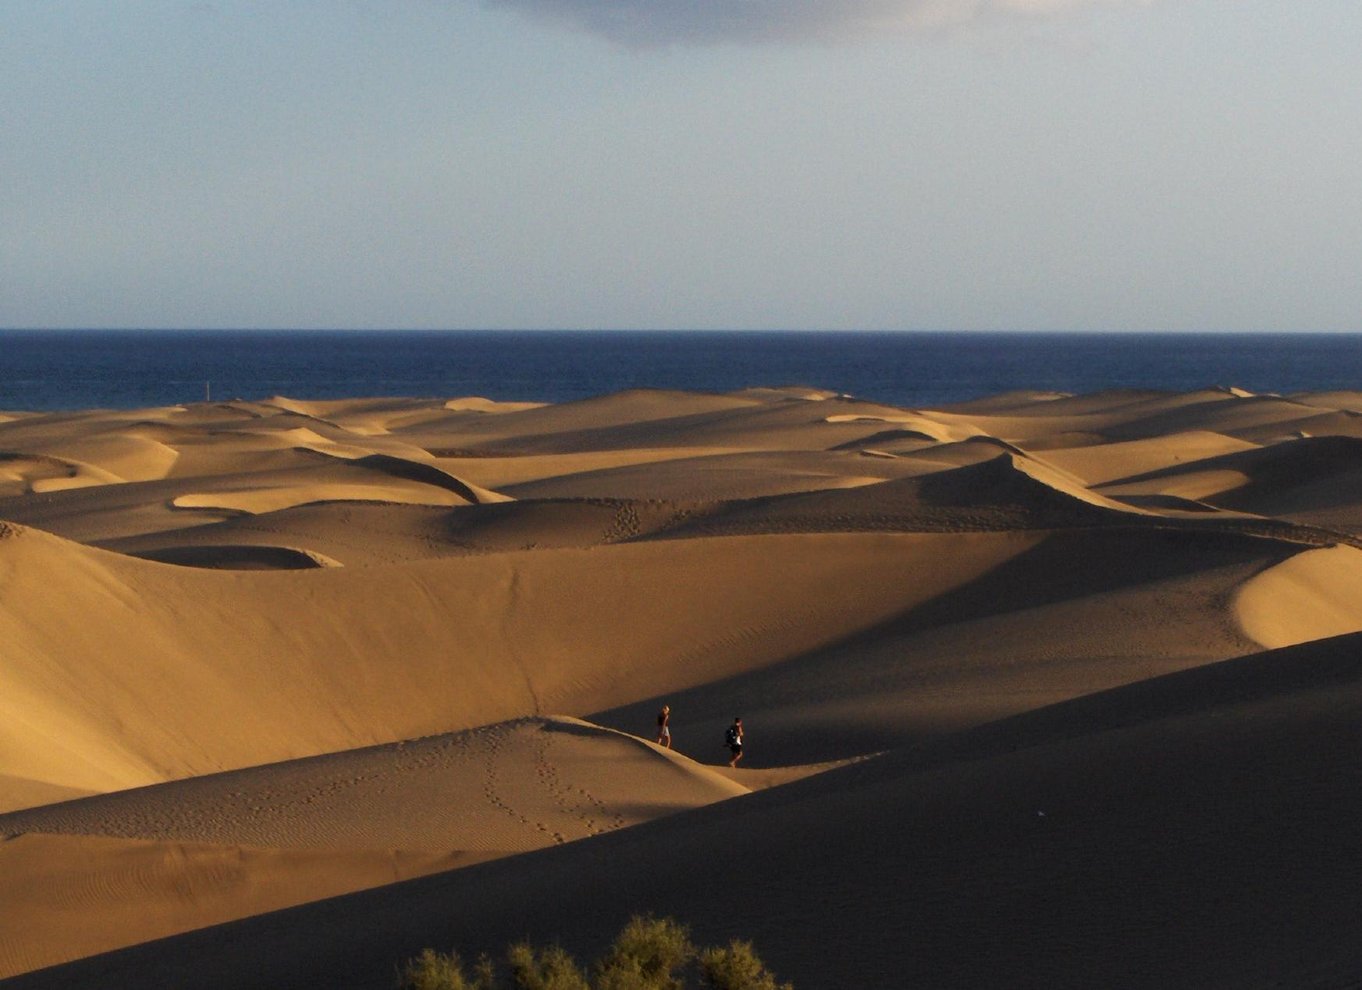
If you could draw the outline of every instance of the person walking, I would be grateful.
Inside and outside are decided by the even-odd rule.
[[[670,707],[664,704],[657,716],[657,732],[656,743],[666,748],[671,749],[671,736],[669,724],[670,714]]]
[[[733,723],[726,731],[725,744],[732,755],[728,766],[735,767],[741,759],[743,754],[743,726],[741,717],[735,717]]]

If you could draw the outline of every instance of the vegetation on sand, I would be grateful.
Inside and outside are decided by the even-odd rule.
[[[734,940],[726,947],[698,948],[691,942],[688,929],[672,919],[633,916],[606,953],[587,969],[559,946],[537,947],[523,941],[508,947],[503,967],[484,954],[469,971],[456,953],[442,953],[429,949],[406,963],[399,974],[401,990],[628,990],[687,990],[695,986],[716,990],[794,990],[790,983],[778,983],[756,954],[751,943]]]

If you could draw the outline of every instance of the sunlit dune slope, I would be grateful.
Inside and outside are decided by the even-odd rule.
[[[748,789],[710,769],[638,738],[571,718],[522,719],[439,736],[208,775],[0,815],[0,836],[31,832],[294,848],[389,849],[502,853],[523,851],[599,834],[682,809],[748,793]]]
[[[956,541],[942,564],[943,537],[868,535],[686,541],[419,561],[399,567],[335,568],[277,574],[197,570],[133,560],[8,525],[0,545],[0,633],[7,645],[0,725],[0,772],[65,787],[104,790],[462,728],[543,711],[585,712],[755,669],[853,634],[978,576],[1026,547],[1025,541]]]
[[[1339,613],[1333,608],[1258,607],[1260,586],[1270,599],[1280,568],[1286,577],[1313,553],[1333,553],[1239,534],[1115,529],[1048,533],[988,573],[848,639],[768,667],[592,714],[592,719],[621,728],[641,726],[661,702],[672,704],[678,748],[717,760],[723,725],[735,714],[743,715],[751,728],[753,761],[802,763],[916,744],[1041,706],[1254,651],[1264,622],[1281,622],[1274,645],[1322,637],[1338,630]],[[1348,557],[1332,558],[1332,575],[1343,587],[1362,586],[1362,557],[1347,549]],[[968,539],[1017,541],[1019,534],[977,534]]]
[[[273,452],[266,461],[240,473],[95,486],[0,501],[3,518],[83,542],[90,542],[174,531],[245,515],[258,514],[312,503],[356,501],[450,506],[497,500],[483,497],[476,486],[466,485],[440,471],[421,479],[402,477],[383,466],[334,459],[310,450]]]
[[[1303,552],[1255,576],[1239,589],[1234,602],[1235,615],[1244,632],[1264,647],[1278,647],[1362,630],[1362,551],[1352,547],[1336,546]]]
[[[1195,431],[1137,440],[1108,443],[1095,443],[1069,448],[1047,448],[1042,455],[1045,461],[1083,479],[1088,485],[1100,485],[1183,465],[1224,454],[1255,449],[1257,445],[1220,434],[1206,431]]]
[[[346,566],[363,566],[500,551],[563,547],[588,547],[631,539],[671,526],[693,512],[708,510],[708,505],[657,500],[608,499],[518,500],[492,505],[444,507],[371,503],[314,503],[265,513],[237,516],[218,523],[98,542],[99,546],[126,554],[199,566],[213,566],[223,548],[258,547],[262,553],[285,547],[301,547]]]
[[[707,455],[580,472],[503,488],[504,492],[516,498],[579,498],[622,497],[696,501],[746,498],[823,489],[856,487],[920,473],[931,468],[902,458],[870,458],[859,452],[767,452],[732,453],[717,451]]]
[[[1333,526],[1352,532],[1362,530],[1362,440],[1347,435],[1296,439],[1207,458],[1115,481],[1102,490],[1122,494],[1154,492],[1185,495],[1228,509]]]
[[[479,854],[375,849],[258,848],[249,846],[32,833],[0,843],[0,875],[5,897],[0,898],[0,980],[74,959],[278,909],[467,865],[485,858]]]
[[[281,907],[603,833],[749,792],[748,787],[643,740],[567,718],[534,718],[432,738],[183,780],[0,816],[0,890],[0,975],[9,975]]]
[[[1216,511],[1215,507],[1192,499],[1179,489],[1154,491],[1116,486],[1095,491],[1076,477],[1037,458],[1013,450],[953,470],[946,467],[884,483],[732,501],[692,511],[667,534],[685,536],[749,533],[855,531],[904,531],[917,532],[1002,531],[1123,526],[1166,527],[1176,521],[1188,529],[1246,532],[1317,545],[1356,538],[1311,522]]]
[[[751,394],[717,395],[641,390],[478,420],[466,419],[441,434],[439,442],[456,448],[493,453],[514,450],[528,455],[678,446],[778,450],[828,449],[884,428],[882,418],[904,415],[900,409],[848,398],[830,397],[803,398],[773,393],[756,397]]]

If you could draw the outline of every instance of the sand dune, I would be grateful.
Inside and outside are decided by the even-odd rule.
[[[371,891],[19,979],[18,987],[53,986],[75,978],[113,987],[196,978],[200,985],[301,987],[344,978],[350,986],[384,986],[392,971],[371,960],[402,957],[425,944],[500,945],[528,931],[557,934],[570,949],[593,950],[629,912],[647,908],[688,917],[707,941],[750,934],[779,973],[800,973],[808,985],[900,986],[903,979],[945,988],[993,985],[1003,972],[1011,986],[1052,986],[1094,981],[1131,985],[1347,985],[1362,949],[1351,911],[1358,905],[1355,821],[1359,810],[1362,679],[1357,642],[1349,638],[1238,660],[1024,716],[948,746],[888,757],[600,839]],[[717,891],[737,890],[762,909],[740,914],[713,909]],[[875,904],[873,925],[857,906]]]
[[[463,485],[432,465],[429,478],[411,479],[395,476],[388,467],[335,459],[312,451],[297,449],[272,451],[263,458],[250,457],[250,466],[239,474],[215,473],[101,487],[96,492],[86,483],[80,491],[55,492],[43,499],[11,499],[12,505],[3,505],[6,518],[86,543],[174,530],[225,520],[241,514],[256,514],[320,502],[352,502],[359,501],[448,506],[498,500],[475,486]]]
[[[465,500],[444,489],[439,494],[424,489],[415,491],[402,486],[336,483],[312,485],[280,485],[263,488],[240,489],[207,493],[189,493],[175,497],[170,504],[177,509],[203,509],[215,512],[255,514],[326,501],[362,501],[425,504],[462,504]]]
[[[508,487],[506,493],[517,498],[586,498],[621,497],[663,499],[678,501],[713,501],[866,485],[921,472],[923,467],[912,462],[864,458],[859,452],[763,452],[721,453],[584,472]]]
[[[1108,442],[1209,428],[1191,425],[1207,418],[1229,415],[1254,397],[1223,388],[1184,393],[1120,390],[1081,396],[1054,397],[1030,403],[1006,402],[1001,409],[970,404],[932,413],[933,418],[1026,445],[1045,446],[1068,437],[1089,436]]]
[[[145,787],[0,816],[0,855],[10,909],[0,909],[0,973],[15,973],[264,911],[601,834],[752,791],[750,787],[642,740],[570,718],[536,718],[424,739]],[[787,782],[818,769],[785,775]]]
[[[10,648],[3,711],[27,732],[0,727],[0,771],[68,787],[103,790],[444,731],[537,712],[592,710],[760,667],[864,629],[999,564],[1024,543],[958,541],[949,565],[926,568],[944,538],[884,534],[628,544],[607,548],[430,560],[357,572],[345,567],[284,574],[202,571],[132,560],[12,527],[0,546],[0,571],[10,590],[0,629]],[[210,706],[217,729],[209,738],[202,731],[202,707]],[[617,635],[615,617],[631,615],[629,637]],[[72,613],[85,617],[76,628],[61,619]],[[653,668],[639,667],[638,656],[652,657]]]
[[[335,849],[274,849],[186,842],[136,840],[34,833],[0,842],[0,868],[7,897],[0,904],[0,978],[211,925],[479,862],[484,858],[475,854]]]
[[[645,502],[623,499],[524,501],[479,506],[451,507],[355,502],[316,502],[265,513],[237,516],[218,523],[98,542],[101,547],[151,559],[198,565],[225,548],[255,546],[272,555],[280,547],[307,547],[307,552],[353,567],[489,552],[556,547],[587,547],[623,540],[672,524],[689,507],[682,503]]]
[[[733,714],[743,714],[761,735],[757,759],[769,752],[797,764],[911,746],[1026,710],[1252,651],[1259,645],[1246,629],[1250,608],[1241,603],[1245,588],[1274,566],[1292,560],[1301,548],[1247,536],[1115,530],[1048,535],[1017,544],[1021,534],[979,534],[963,539],[1013,542],[1021,551],[978,579],[908,610],[878,627],[771,667],[590,715],[593,720],[622,728],[639,725],[665,700],[688,721],[677,733],[677,746],[702,758],[718,759],[722,727]],[[1300,639],[1309,637],[1310,617],[1290,629]]]
[[[1257,449],[1256,445],[1208,431],[1195,431],[1133,441],[1095,444],[1071,448],[1047,448],[1043,454],[1045,461],[1080,477],[1089,485],[1099,485],[1167,469],[1229,453]]]
[[[320,556],[347,566],[397,562],[458,553],[472,548],[444,534],[458,510],[447,507],[368,502],[327,502],[310,503],[276,511],[230,517],[218,522],[95,541],[96,546],[148,559],[199,566],[223,548],[258,547],[271,556],[280,546]]]
[[[1263,571],[1241,587],[1235,601],[1236,615],[1246,634],[1265,647],[1281,647],[1323,637],[1362,631],[1362,551],[1345,545],[1303,552]]]
[[[36,833],[249,845],[279,848],[392,849],[507,854],[597,835],[668,813],[748,793],[749,789],[708,768],[638,738],[571,718],[527,718],[461,732],[194,778],[75,800],[0,816],[0,836]]]
[[[86,796],[91,792],[75,788],[67,788],[39,781],[11,776],[0,777],[0,785],[11,802],[18,807],[32,807],[69,800]]]
[[[749,533],[757,532],[898,531],[937,532],[1034,530],[1077,526],[1124,525],[1149,513],[1093,492],[1075,477],[1035,459],[994,449],[989,460],[880,483],[737,502],[700,517],[677,532],[681,535]]]
[[[804,386],[718,394],[639,390],[554,406],[470,398],[238,401],[155,409],[0,415],[0,829],[0,968],[11,986],[389,987],[395,963],[427,946],[493,950],[524,934],[587,952],[638,910],[678,916],[708,942],[751,937],[779,974],[800,987],[1344,986],[1362,966],[1355,834],[1362,783],[1362,398],[1350,391],[1281,397],[1216,386],[1191,392],[1013,393],[940,409],[903,409]],[[729,769],[722,731],[735,714],[749,726],[741,767]],[[669,703],[674,750],[653,746],[654,715]]]
[[[1257,447],[1210,457],[1117,481],[1107,488],[1110,492],[1183,494],[1232,510],[1335,526],[1350,532],[1362,519],[1355,510],[1362,501],[1362,439],[1345,436],[1297,438],[1262,448]]]
[[[434,446],[432,462],[457,475],[489,488],[500,490],[517,485],[644,464],[660,464],[673,460],[745,452],[726,448],[696,447],[631,448],[627,449],[527,456],[513,451],[497,453],[479,452]]]
[[[315,551],[286,546],[253,544],[202,543],[195,545],[172,545],[159,547],[132,554],[147,560],[184,566],[238,570],[302,570],[320,567],[340,566],[340,562]]]
[[[49,455],[11,453],[0,456],[0,491],[7,495],[21,495],[29,493],[43,493],[81,487],[105,485],[123,480],[106,472],[81,463]]]
[[[883,428],[874,435],[878,437],[891,433],[899,437],[925,440],[937,443],[965,441],[976,435],[976,431],[967,423],[953,424],[943,423],[923,415],[874,415],[867,413],[844,413],[827,416],[824,421],[830,424],[883,424]],[[858,440],[848,443],[859,444],[866,441]]]
[[[827,449],[883,428],[883,417],[904,416],[904,411],[848,398],[797,398],[779,394],[757,397],[750,393],[726,396],[639,391],[454,424],[443,442],[471,450],[503,451],[508,449],[537,454],[675,446],[778,450]]]

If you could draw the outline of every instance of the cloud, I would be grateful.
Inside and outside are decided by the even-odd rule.
[[[1073,9],[1118,3],[1146,3],[1150,0],[484,0],[488,7],[518,10],[586,31],[629,46],[705,45],[718,43],[833,42],[943,27],[990,15],[1045,15]]]

